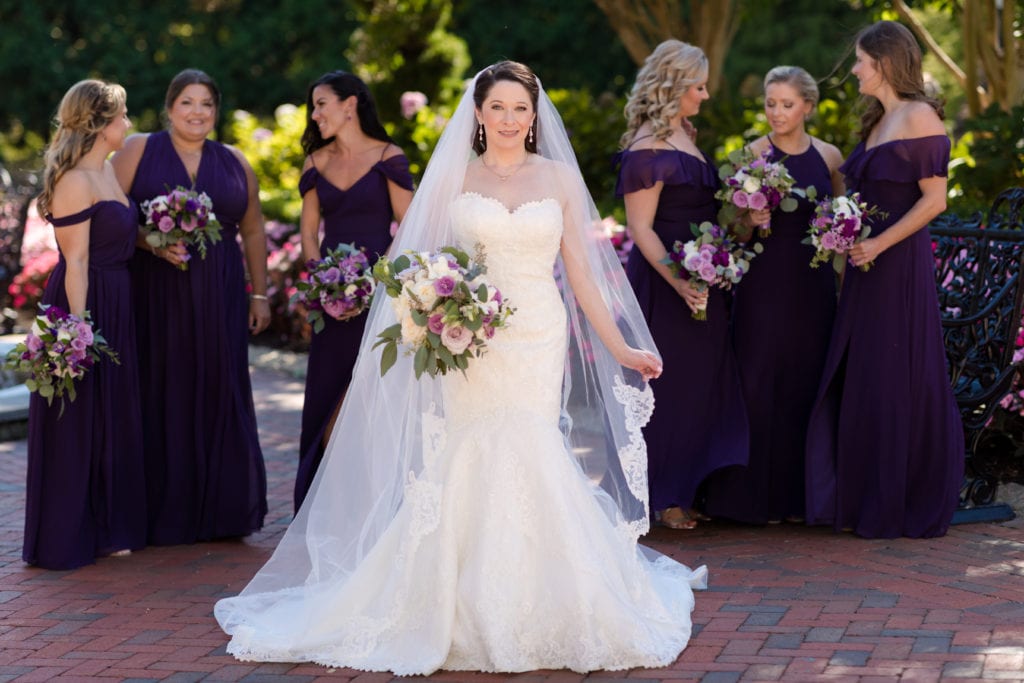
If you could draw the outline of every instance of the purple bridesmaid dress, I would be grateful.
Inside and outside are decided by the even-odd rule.
[[[231,151],[222,144],[207,139],[193,188],[208,193],[222,228],[222,241],[209,247],[205,260],[193,251],[188,270],[184,272],[144,250],[137,250],[132,267],[135,290],[149,515],[149,542],[160,546],[247,535],[261,528],[267,510],[265,470],[257,432],[248,366],[247,302],[242,255],[237,239],[239,223],[249,205],[245,170]],[[193,186],[166,130],[149,136],[129,194],[139,203],[179,186]]]
[[[413,184],[408,161],[404,155],[399,154],[379,161],[365,174],[346,190],[338,189],[312,167],[303,174],[299,187],[301,195],[315,190],[319,199],[325,232],[320,248],[321,255],[343,243],[352,243],[365,249],[371,265],[386,251],[391,241],[390,228],[393,216],[388,189],[388,180],[411,192]],[[296,512],[305,498],[323,456],[322,440],[336,409],[346,392],[358,352],[368,313],[364,312],[355,318],[339,321],[325,315],[323,330],[312,337],[308,361],[301,427],[299,461],[294,491],[294,504]]]
[[[815,249],[803,243],[816,203],[800,198],[795,212],[773,211],[769,237],[753,239],[762,241],[765,250],[752,263],[752,267],[736,287],[733,314],[733,333],[750,425],[751,442],[749,464],[744,468],[728,468],[713,475],[708,485],[707,513],[753,524],[804,516],[804,459],[808,418],[816,395],[829,342],[836,306],[835,274],[829,263],[812,270],[809,266]],[[770,161],[782,160],[799,188],[814,187],[820,199],[832,195],[831,175],[827,165],[812,143],[805,153],[787,156],[772,147]]]
[[[807,441],[806,501],[808,522],[850,529],[862,536],[874,538],[943,536],[955,511],[964,463],[964,443],[961,418],[950,386],[941,331],[929,230],[921,229],[882,253],[868,272],[847,267],[820,389],[811,415]],[[946,175],[951,141],[942,135],[886,142],[868,150],[860,143],[841,168],[851,189],[861,193],[862,200],[888,214],[883,218],[868,219],[876,236],[900,219],[920,198],[919,179]]]
[[[76,382],[76,401],[66,402],[62,416],[57,399],[51,406],[36,393],[30,398],[25,530],[23,560],[46,569],[70,569],[93,563],[96,557],[125,549],[138,550],[146,545],[146,497],[135,335],[128,264],[134,250],[137,227],[137,207],[106,199],[75,215],[49,219],[56,229],[90,220],[87,307],[95,327],[119,355],[119,365],[105,358]],[[62,254],[46,286],[42,302],[69,310],[65,287],[66,263]]]
[[[626,271],[664,363],[663,375],[650,383],[655,396],[655,412],[643,431],[648,451],[650,508],[655,511],[678,505],[686,510],[694,504],[698,488],[710,473],[722,467],[746,464],[748,457],[748,425],[735,355],[729,336],[729,293],[717,288],[710,289],[706,321],[694,320],[685,302],[647,261],[636,245],[629,255]],[[692,240],[691,223],[715,222],[718,208],[714,195],[719,185],[716,170],[705,156],[704,160],[678,150],[640,150],[621,152],[617,193],[619,197],[664,182],[652,228],[668,249],[676,240]]]

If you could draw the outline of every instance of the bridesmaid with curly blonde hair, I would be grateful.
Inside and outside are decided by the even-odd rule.
[[[124,88],[93,79],[76,83],[62,99],[51,144],[46,152],[43,189],[38,199],[39,212],[54,226],[60,256],[41,301],[82,318],[88,310],[94,325],[120,357],[118,364],[105,357],[76,382],[77,398],[63,407],[49,404],[37,393],[30,401],[25,527],[23,560],[46,569],[71,569],[94,562],[96,557],[142,548],[145,544],[145,483],[143,477],[141,421],[128,262],[135,250],[137,207],[121,190],[107,157],[122,146],[129,126]]]
[[[624,197],[628,228],[635,243],[627,264],[627,273],[664,361],[664,373],[651,383],[656,399],[656,410],[643,432],[648,448],[650,505],[663,525],[678,529],[692,529],[700,516],[694,508],[699,486],[710,473],[724,466],[747,463],[748,428],[735,357],[729,339],[728,293],[719,289],[700,292],[685,279],[676,278],[662,262],[675,241],[692,239],[691,225],[716,220],[718,204],[714,197],[719,185],[716,167],[695,145],[696,132],[689,121],[707,98],[708,60],[698,47],[676,40],[661,42],[641,67],[625,108],[628,128],[622,138],[617,195]],[[690,312],[706,306],[707,321],[694,320]]]

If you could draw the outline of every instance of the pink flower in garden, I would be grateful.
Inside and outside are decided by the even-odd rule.
[[[473,333],[463,326],[451,326],[445,327],[441,334],[441,339],[442,343],[452,354],[457,355],[463,353],[468,348],[472,341],[473,337]]]
[[[416,91],[406,91],[400,97],[400,105],[402,112],[402,116],[406,119],[412,119],[417,113],[417,112],[427,104],[428,99],[424,93]]]

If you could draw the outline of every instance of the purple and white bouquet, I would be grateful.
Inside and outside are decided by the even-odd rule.
[[[5,367],[13,371],[28,374],[25,385],[32,392],[38,392],[51,406],[55,397],[61,400],[61,416],[64,409],[64,396],[70,402],[76,399],[75,380],[80,378],[104,356],[119,365],[118,354],[108,346],[105,339],[93,327],[87,310],[81,319],[64,311],[59,306],[40,304],[40,309],[24,342],[19,343],[5,357]]]
[[[875,207],[869,207],[861,200],[858,192],[824,199],[817,204],[814,217],[809,224],[808,235],[802,243],[813,245],[815,252],[809,265],[815,269],[821,264],[831,260],[834,270],[838,273],[843,271],[846,258],[845,254],[857,243],[868,237],[871,231],[864,218],[874,215],[885,215]],[[860,266],[861,270],[866,272],[871,266],[870,262]]]
[[[729,153],[728,162],[719,167],[719,175],[724,184],[714,197],[724,202],[718,218],[721,223],[727,225],[735,223],[740,210],[773,210],[777,207],[786,212],[793,212],[798,205],[794,195],[804,196],[805,192],[794,186],[796,182],[782,162],[767,160],[772,151],[769,147],[758,157],[747,146]],[[770,224],[763,224],[758,227],[761,238],[771,234]]]
[[[204,192],[197,192],[193,189],[178,186],[164,194],[142,202],[142,209],[146,219],[144,228],[147,232],[145,239],[154,249],[163,248],[180,241],[188,245],[194,245],[202,258],[206,256],[208,243],[212,244],[221,241],[220,225],[212,209],[212,199]],[[187,259],[177,266],[182,270],[188,270]]]
[[[666,264],[676,277],[688,279],[698,290],[703,291],[712,285],[726,289],[739,282],[749,270],[752,259],[764,249],[760,242],[747,249],[732,239],[727,230],[706,220],[699,225],[690,224],[695,239],[686,242],[676,241],[661,263]],[[706,306],[691,314],[694,319],[706,321]]]
[[[465,252],[453,247],[445,247],[433,252],[406,252],[392,261],[381,257],[372,272],[390,297],[399,322],[380,333],[374,348],[382,345],[381,376],[396,363],[399,345],[414,356],[413,364],[416,379],[425,373],[433,377],[457,369],[464,372],[468,367],[470,357],[479,357],[497,330],[506,326],[509,317],[515,310],[504,300],[500,291],[486,282],[482,251],[478,248],[473,260]]]
[[[311,323],[314,333],[318,333],[324,329],[324,314],[338,320],[354,317],[368,307],[376,286],[369,261],[364,251],[353,244],[339,244],[321,259],[307,261],[308,278],[295,283],[296,292],[291,296],[290,303],[302,303],[307,311],[307,320]]]

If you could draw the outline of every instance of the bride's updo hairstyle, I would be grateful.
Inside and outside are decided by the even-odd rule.
[[[537,78],[530,68],[523,64],[506,60],[490,66],[481,71],[477,77],[473,95],[473,100],[477,109],[481,109],[491,89],[496,82],[504,80],[518,83],[526,89],[530,96],[535,115],[538,108],[540,88]],[[480,156],[487,148],[486,133],[482,135],[480,131],[482,127],[478,121],[473,132],[472,149]],[[531,128],[533,135],[528,135],[525,144],[525,148],[528,152],[536,153],[538,139],[537,118],[536,114],[533,121]]]
[[[935,110],[940,119],[944,118],[942,103],[926,93],[923,76],[921,50],[911,31],[899,22],[883,20],[875,23],[860,31],[854,43],[871,59],[882,76],[901,100],[926,102]],[[885,112],[878,98],[865,96],[866,108],[861,117],[860,139],[865,140]]]
[[[674,39],[670,39],[660,43],[647,58],[638,73],[624,110],[628,128],[620,140],[620,147],[625,148],[632,143],[637,131],[645,122],[650,121],[654,137],[658,140],[665,140],[673,133],[669,122],[680,113],[680,99],[690,88],[703,82],[708,78],[708,59],[699,47]]]

